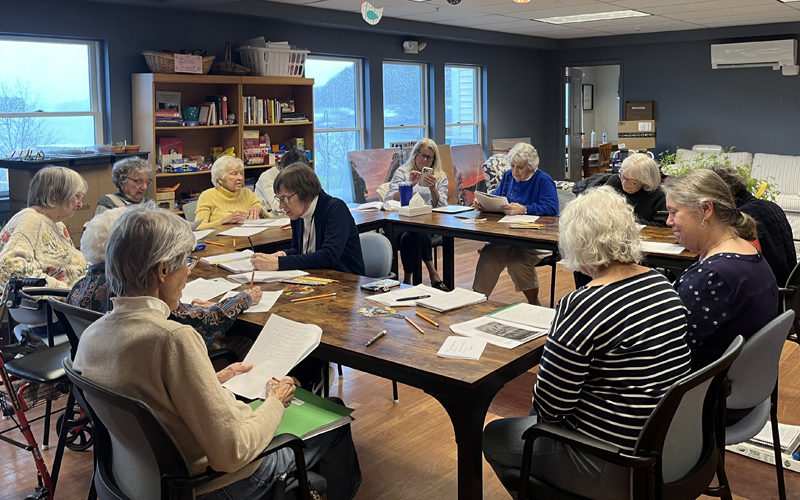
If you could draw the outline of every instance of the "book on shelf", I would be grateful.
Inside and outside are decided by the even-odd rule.
[[[180,113],[181,103],[181,92],[175,91],[156,90],[155,95],[155,110],[172,110]]]
[[[156,109],[154,112],[154,116],[158,119],[166,119],[183,118],[180,112],[174,109]]]
[[[301,388],[296,388],[293,400],[284,412],[284,416],[276,431],[276,435],[284,433],[289,433],[304,439],[308,439],[328,431],[350,423],[354,419],[350,416],[354,410],[314,394]],[[263,404],[262,400],[258,399],[251,402],[250,406],[254,410]]]

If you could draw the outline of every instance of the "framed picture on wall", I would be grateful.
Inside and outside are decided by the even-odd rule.
[[[582,84],[582,91],[583,97],[582,101],[584,110],[593,110],[593,90],[594,84]]]

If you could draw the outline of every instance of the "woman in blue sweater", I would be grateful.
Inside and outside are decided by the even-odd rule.
[[[519,143],[510,150],[507,156],[512,168],[505,172],[498,186],[492,194],[499,196],[505,196],[510,203],[502,208],[507,215],[519,215],[523,214],[553,216],[558,214],[558,200],[555,183],[549,175],[538,169],[539,157],[535,148],[529,144]],[[492,292],[503,269],[507,268],[517,291],[522,291],[529,303],[538,305],[539,282],[535,266],[541,259],[540,250],[488,243],[479,251],[480,255],[476,269],[473,285],[473,289],[488,296]],[[476,208],[483,210],[479,203],[475,203]]]

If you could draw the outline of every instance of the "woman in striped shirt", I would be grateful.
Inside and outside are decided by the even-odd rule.
[[[559,246],[566,268],[592,276],[591,282],[566,296],[558,303],[554,321],[545,344],[533,397],[533,408],[529,417],[501,419],[490,423],[484,431],[484,454],[499,477],[505,469],[520,468],[523,447],[522,432],[539,421],[559,424],[624,451],[632,452],[641,429],[667,389],[689,371],[690,353],[685,340],[686,312],[677,294],[663,275],[637,264],[642,255],[632,207],[610,187],[600,187],[579,197],[563,210],[559,224]],[[625,481],[626,471],[547,438],[538,438],[534,445],[531,474],[567,491],[586,497],[603,496],[607,486]]]

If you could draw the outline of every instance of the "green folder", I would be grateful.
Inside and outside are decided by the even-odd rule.
[[[318,396],[308,391],[298,387],[295,392],[294,399],[285,412],[282,420],[276,431],[276,435],[284,433],[290,433],[303,439],[307,439],[344,425],[348,424],[354,419],[349,415],[355,410]],[[248,404],[255,410],[262,404],[263,400],[255,400]]]

